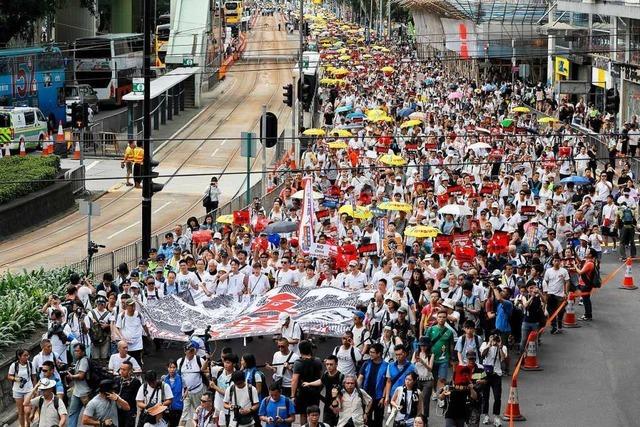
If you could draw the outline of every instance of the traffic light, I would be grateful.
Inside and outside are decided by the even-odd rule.
[[[620,102],[620,98],[617,90],[613,88],[609,88],[611,89],[607,89],[605,99],[605,112],[615,115],[619,112]]]
[[[162,190],[164,186],[164,184],[153,182],[153,179],[158,177],[159,173],[152,170],[159,165],[159,161],[151,159],[150,161],[150,165],[151,187],[151,195]]]
[[[83,106],[79,104],[75,103],[71,107],[71,124],[73,128],[80,129],[84,128],[86,122],[83,116]]]
[[[277,117],[271,112],[266,112],[266,119],[264,120],[266,123],[266,129],[260,128],[261,132],[260,133],[261,140],[263,140],[267,148],[270,148],[276,145],[278,138],[278,124]]]
[[[84,126],[88,126],[89,122],[89,104],[85,102],[86,103],[83,103],[81,107],[82,115],[82,121],[84,125]]]
[[[283,94],[283,103],[289,107],[293,107],[293,85],[291,84],[287,84],[289,85],[283,86],[284,91]]]

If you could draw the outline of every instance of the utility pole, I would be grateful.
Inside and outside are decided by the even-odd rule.
[[[144,81],[143,114],[143,145],[144,153],[142,169],[143,181],[141,210],[142,214],[141,222],[142,224],[142,258],[148,258],[151,246],[151,217],[152,203],[151,199],[153,192],[152,188],[151,169],[151,145],[150,141],[151,135],[150,67],[152,23],[151,14],[151,0],[144,0],[143,14],[144,48],[143,77]]]
[[[303,66],[303,58],[304,36],[304,0],[299,0],[299,65],[298,69],[299,73],[299,78],[300,84],[297,88],[301,89],[304,83]],[[296,135],[300,133],[300,129],[303,125],[303,104],[300,99],[300,95],[299,93],[297,98],[298,114],[298,123],[296,131]],[[298,157],[294,160],[298,163]]]

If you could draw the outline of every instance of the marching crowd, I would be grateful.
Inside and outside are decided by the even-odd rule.
[[[244,215],[222,223],[214,214],[220,192],[214,178],[203,202],[209,212],[201,225],[195,217],[166,235],[164,242],[133,268],[121,264],[115,277],[107,272],[99,283],[73,274],[65,295],[52,295],[42,310],[49,322],[36,357],[21,349],[9,371],[21,427],[27,427],[36,414],[40,427],[75,426],[287,426],[296,421],[305,426],[425,426],[443,417],[445,426],[501,425],[502,381],[526,347],[528,336],[557,311],[550,334],[563,334],[563,301],[576,290],[584,310],[581,321],[594,319],[590,292],[599,285],[602,255],[617,250],[620,258],[634,257],[639,194],[625,161],[597,159],[595,150],[557,114],[567,102],[556,103],[544,88],[497,80],[478,82],[460,78],[437,60],[420,60],[408,45],[389,45],[383,48],[367,46],[343,65],[340,81],[320,90],[324,127],[302,153],[299,171],[282,176],[273,205],[264,207],[257,199]],[[167,362],[166,373],[145,369],[144,352],[160,345],[149,338],[143,307],[165,297],[190,293],[195,302],[227,295],[261,295],[283,285],[306,287],[332,286],[355,292],[373,292],[370,303],[355,308],[351,326],[343,330],[339,346],[321,355],[298,321],[282,312],[272,360],[259,370],[254,354],[237,354],[232,347],[211,355],[203,325],[182,323],[187,342],[182,358]],[[311,220],[315,242],[331,247],[331,257],[309,256],[302,249],[296,229],[283,227],[304,220],[300,196],[306,178],[311,180],[316,196]],[[349,36],[337,24],[326,33],[349,49]],[[548,114],[547,118],[534,114],[525,101]]]

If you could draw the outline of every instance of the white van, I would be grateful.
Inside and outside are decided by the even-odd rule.
[[[41,148],[47,133],[47,121],[44,115],[38,108],[32,107],[0,107],[0,144],[9,144],[10,150],[19,150],[20,141],[24,140],[26,148],[30,149]]]

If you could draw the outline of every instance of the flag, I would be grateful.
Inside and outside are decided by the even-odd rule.
[[[495,231],[493,235],[489,240],[487,244],[487,253],[500,254],[508,252],[509,237],[508,233],[501,231]]]
[[[249,224],[250,220],[250,215],[248,210],[243,210],[239,211],[234,211],[233,214],[233,220],[235,225],[238,225]]]
[[[311,177],[303,177],[304,187],[304,193],[302,207],[302,214],[298,231],[298,236],[301,252],[305,255],[309,253],[310,247],[314,240],[314,218],[315,214],[314,209],[314,204],[312,194]]]

